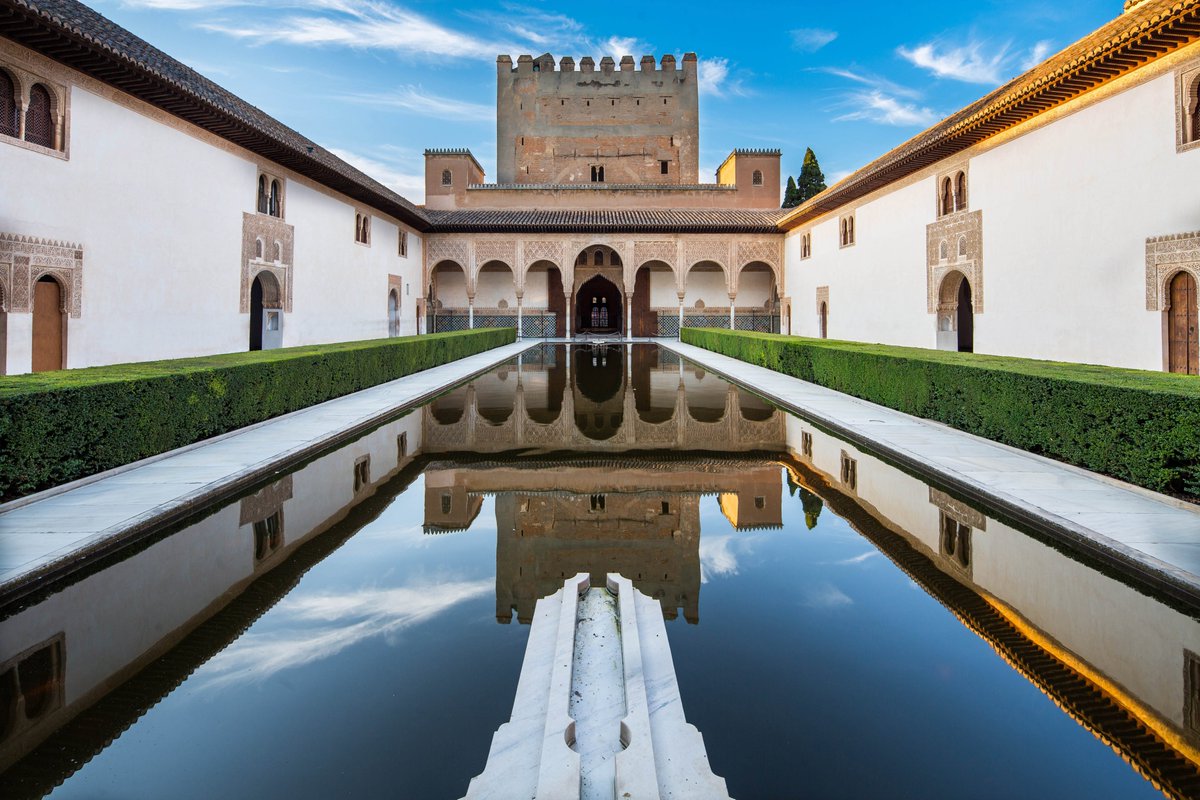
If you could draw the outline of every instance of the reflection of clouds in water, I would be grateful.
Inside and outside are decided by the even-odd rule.
[[[764,537],[744,534],[727,535],[702,535],[699,545],[699,557],[701,565],[701,583],[708,583],[712,577],[738,574],[739,558],[752,555],[755,545]]]
[[[343,594],[320,594],[284,599],[272,613],[275,630],[248,633],[213,658],[198,671],[201,688],[215,688],[237,681],[262,681],[283,670],[303,666],[335,655],[345,649],[374,636],[388,636],[403,629],[429,620],[459,603],[488,594],[494,587],[494,582],[489,579],[471,582],[451,582],[426,586],[385,589],[364,589]]]
[[[733,551],[733,536],[702,536],[699,545],[699,556],[701,564],[701,583],[707,583],[711,577],[718,575],[737,575],[738,565],[737,555]]]
[[[801,597],[801,604],[811,608],[835,608],[854,604],[854,600],[828,581],[820,584],[806,587],[803,591]]]
[[[876,557],[881,555],[880,551],[876,550],[871,550],[860,555],[834,562],[838,566],[848,566],[861,564]]]

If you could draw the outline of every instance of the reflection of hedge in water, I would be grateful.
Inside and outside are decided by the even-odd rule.
[[[987,355],[729,331],[684,329],[682,341],[953,427],[1153,489],[1200,499],[1200,381],[1191,376]]]
[[[6,499],[90,475],[515,341],[512,328],[320,345],[50,372],[0,378],[0,495]]]

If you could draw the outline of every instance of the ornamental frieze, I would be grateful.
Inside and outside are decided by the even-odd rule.
[[[945,277],[955,271],[962,273],[967,279],[970,287],[973,313],[980,314],[984,312],[983,251],[982,232],[982,210],[968,212],[955,212],[941,218],[927,226],[927,311],[932,314],[938,312],[940,290]]]
[[[635,241],[634,246],[634,261],[636,266],[640,266],[649,261],[659,261],[675,268],[678,254],[677,246],[674,241]]]
[[[75,318],[81,317],[82,295],[83,247],[79,244],[0,232],[0,283],[3,287],[5,306],[10,313],[28,313],[32,311],[33,284],[45,276],[51,276],[61,284],[64,293],[62,310]]]
[[[463,238],[453,238],[427,237],[426,242],[426,262],[431,269],[443,261],[452,261],[456,263],[466,271],[469,267],[470,257],[470,241]]]
[[[1178,234],[1147,238],[1146,243],[1145,274],[1146,285],[1145,289],[1147,310],[1156,311],[1166,310],[1167,302],[1166,280],[1177,272],[1182,271],[1188,272],[1200,282],[1200,231]]]
[[[516,240],[490,240],[475,240],[475,259],[476,265],[481,266],[491,261],[500,261],[511,268],[515,268],[516,260]]]

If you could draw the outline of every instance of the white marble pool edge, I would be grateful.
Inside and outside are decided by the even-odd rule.
[[[464,358],[350,394],[0,505],[0,604],[36,589],[43,581],[91,562],[150,532],[180,520],[204,506],[232,496],[302,460],[355,437],[465,381],[540,345],[542,340],[523,340]]]
[[[702,348],[671,340],[659,340],[659,344],[701,367],[745,387],[789,411],[937,483],[986,508],[991,507],[1127,573],[1131,570],[1153,587],[1194,604],[1200,603],[1200,507],[1075,467],[894,410]]]

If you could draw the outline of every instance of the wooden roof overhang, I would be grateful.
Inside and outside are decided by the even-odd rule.
[[[789,231],[920,171],[1132,71],[1145,64],[1200,38],[1200,3],[1195,0],[1148,0],[1040,65],[898,147],[798,207],[780,220],[780,227]]]
[[[100,81],[325,186],[383,212],[419,230],[428,230],[429,223],[422,210],[348,165],[336,156],[81,4],[66,0],[0,0],[0,35]]]

